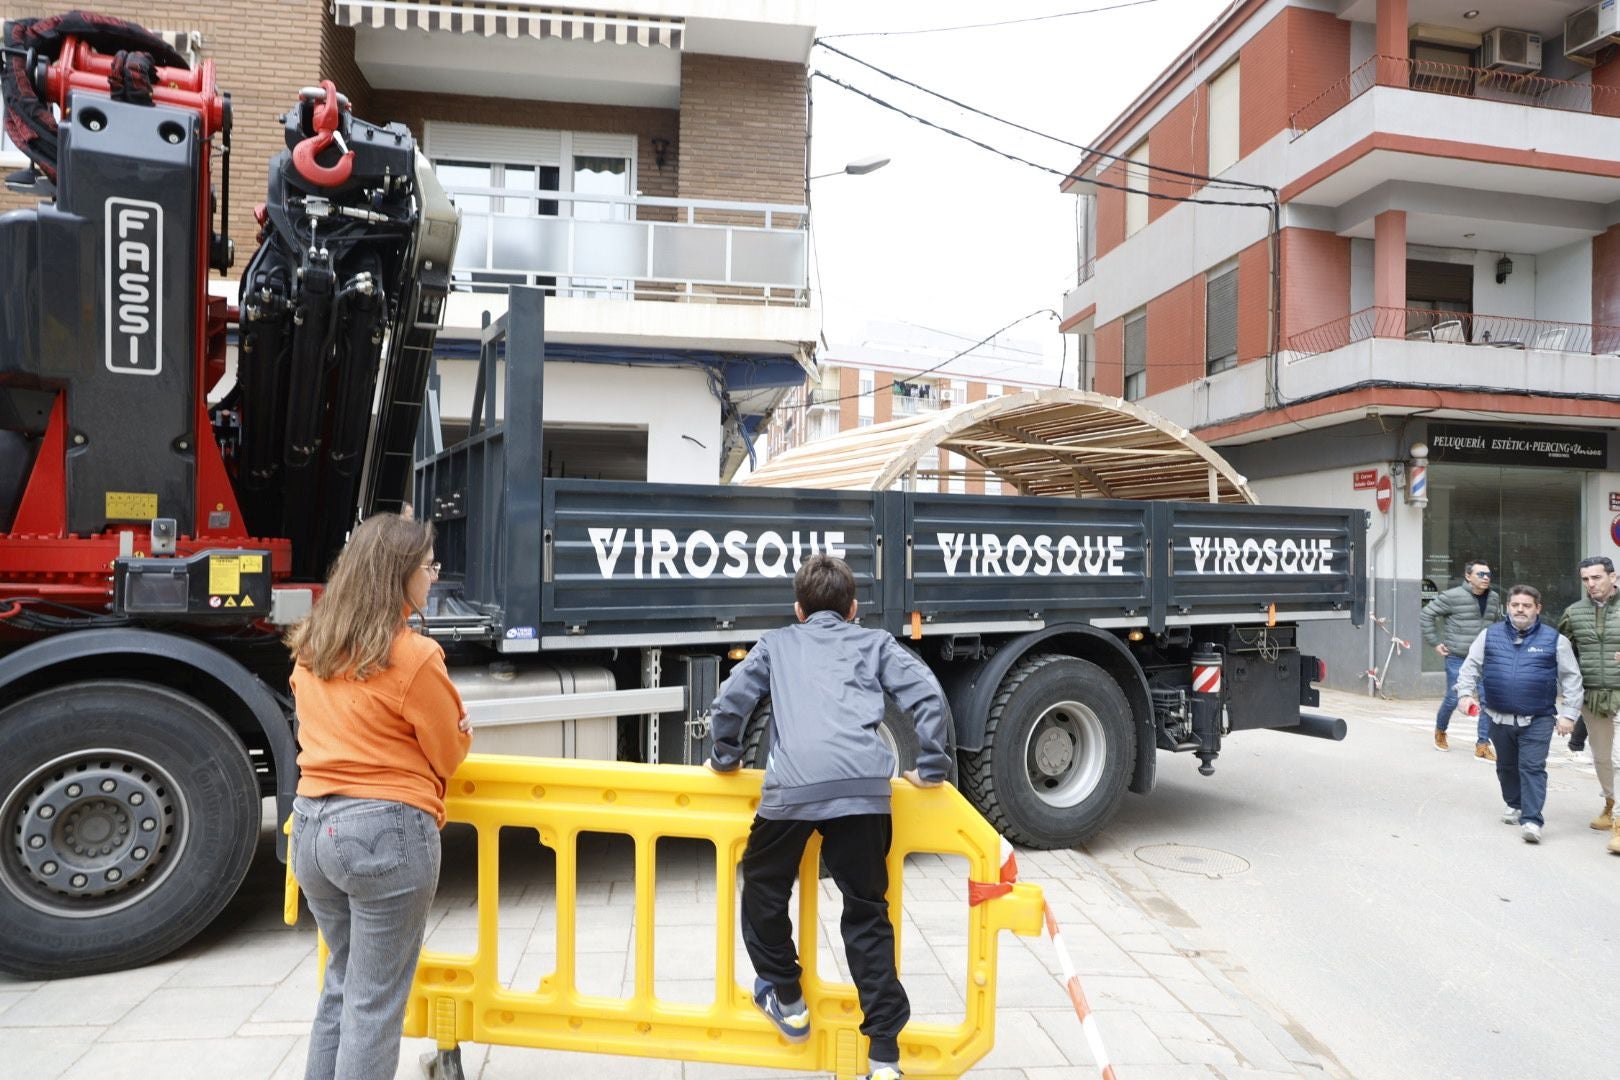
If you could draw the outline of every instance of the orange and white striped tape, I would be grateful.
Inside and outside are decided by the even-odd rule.
[[[1042,905],[1046,929],[1057,953],[1065,987],[1081,1024],[1091,1055],[1099,1068],[1102,1080],[1116,1080],[1102,1037],[1063,939],[1061,929],[1049,902]],[[969,905],[974,906],[1010,892],[1017,879],[1017,866],[1014,850],[1004,838],[1000,842],[1001,866],[997,881],[992,883],[969,882]]]

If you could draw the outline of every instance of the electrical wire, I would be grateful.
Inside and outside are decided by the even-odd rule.
[[[968,104],[894,73],[818,39],[814,44],[885,77],[971,113],[1026,133],[1096,156],[1116,161],[1152,174],[1199,182],[1211,187],[1261,191],[1275,195],[1277,191],[1271,186],[1245,181],[1221,179],[1210,175],[1147,162],[1140,162],[1036,129]]]
[[[1045,314],[1054,319],[1060,318],[1057,312],[1050,308],[1041,308],[1020,317],[999,328],[995,331],[933,366],[907,375],[901,382],[910,382],[936,372],[993,340],[1002,333],[1034,317]],[[817,402],[817,404],[829,404],[876,395],[877,391],[875,387],[870,391],[863,391]]]
[[[923,125],[1007,159],[1059,177],[1161,201],[1229,207],[1242,207],[1272,210],[1273,202],[1248,202],[1174,195],[1076,176],[1073,172],[1044,165],[995,146],[913,113],[875,95],[819,70],[812,72],[812,77],[824,80]]]
[[[1124,0],[1120,2],[1100,7],[989,22],[951,26],[892,31],[853,32],[830,35],[826,38],[912,36],[933,33],[941,33],[975,29],[985,29],[1032,23],[1106,12],[1154,3],[1159,0]]]

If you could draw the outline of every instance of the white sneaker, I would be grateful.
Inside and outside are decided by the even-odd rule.
[[[1534,844],[1539,844],[1541,837],[1541,826],[1531,822],[1527,822],[1522,825],[1521,830],[1522,839],[1527,843]]]
[[[1504,823],[1512,825],[1519,824],[1521,811],[1510,806],[1505,806],[1500,820]]]

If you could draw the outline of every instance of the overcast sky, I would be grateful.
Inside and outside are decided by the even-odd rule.
[[[957,334],[969,343],[1040,307],[1058,308],[1075,272],[1075,197],[1058,193],[1060,178],[1004,159],[898,116],[821,79],[812,79],[812,175],[837,170],[850,161],[876,154],[890,156],[892,164],[867,176],[838,175],[812,182],[811,193],[825,336],[834,346],[872,341],[871,323],[908,323]],[[999,27],[908,35],[839,38],[829,44],[952,98],[1073,142],[1090,143],[1227,5],[1226,0],[1156,0],[1117,10]],[[819,35],[945,27],[1101,7],[1121,0],[1049,0],[992,4],[943,0],[874,3],[869,0],[819,0]],[[1062,171],[1078,165],[1081,151],[985,122],[817,47],[810,66],[930,119]],[[1042,316],[1024,323],[1009,335],[1017,342],[1044,348],[1054,369],[1060,351],[1055,319]],[[1067,379],[1075,377],[1071,349]]]

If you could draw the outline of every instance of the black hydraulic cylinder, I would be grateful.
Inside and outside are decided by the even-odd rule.
[[[1341,742],[1347,733],[1347,726],[1345,720],[1314,714],[1301,713],[1299,725],[1272,729],[1278,731]]]

